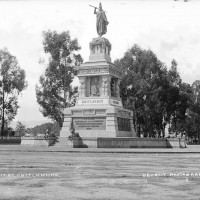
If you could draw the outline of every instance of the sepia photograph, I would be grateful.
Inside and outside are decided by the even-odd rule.
[[[200,62],[199,58],[200,48],[200,0],[57,0],[0,0],[0,200],[133,200],[138,199],[151,200],[200,200]]]

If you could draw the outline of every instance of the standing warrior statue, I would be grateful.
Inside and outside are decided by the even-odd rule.
[[[100,2],[99,5],[99,9],[97,7],[91,6],[95,8],[94,10],[94,14],[96,14],[96,26],[97,32],[100,37],[105,34],[106,34],[107,30],[107,26],[109,23],[107,20],[105,13],[106,12],[102,10],[102,6]],[[98,9],[98,11],[96,10]]]

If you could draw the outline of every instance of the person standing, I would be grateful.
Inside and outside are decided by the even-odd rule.
[[[186,139],[186,135],[185,130],[182,135],[182,139],[184,143],[184,148],[187,148]]]
[[[45,135],[45,139],[47,139],[49,136],[49,129],[46,129]]]

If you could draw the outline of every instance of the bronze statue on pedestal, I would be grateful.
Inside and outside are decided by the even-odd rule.
[[[94,14],[96,14],[96,26],[97,32],[100,37],[105,34],[106,34],[107,30],[107,26],[109,23],[106,16],[105,11],[103,11],[101,3],[99,4],[99,8],[89,5],[92,7],[94,7]],[[98,8],[98,12],[97,10]]]

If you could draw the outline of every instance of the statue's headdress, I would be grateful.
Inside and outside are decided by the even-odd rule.
[[[102,11],[102,6],[100,1],[99,6],[99,11]]]

